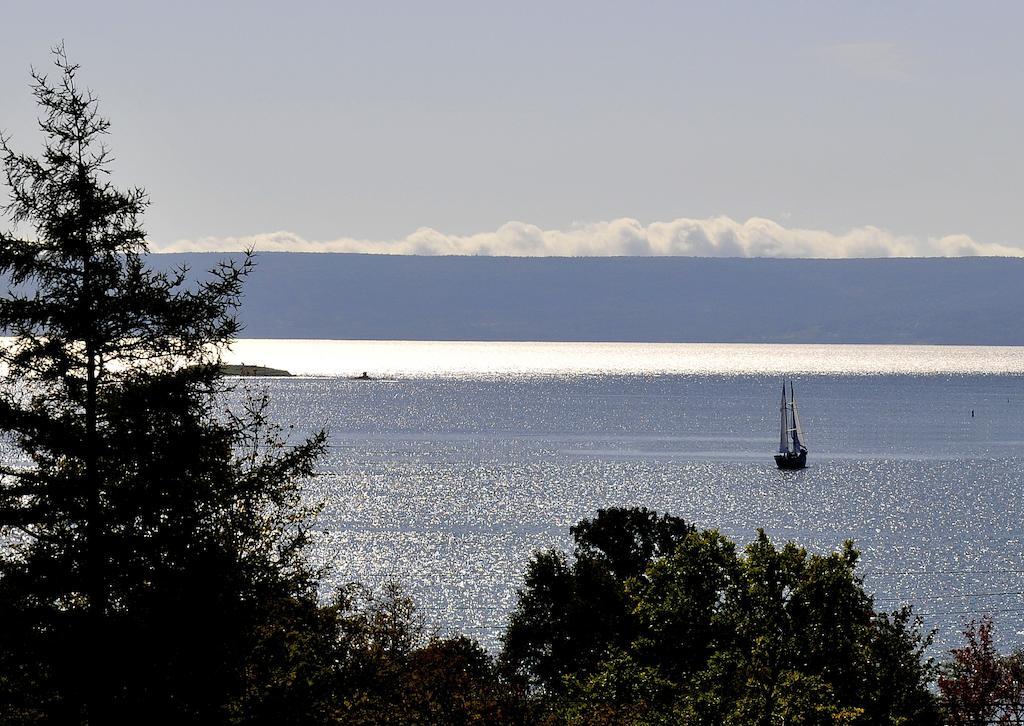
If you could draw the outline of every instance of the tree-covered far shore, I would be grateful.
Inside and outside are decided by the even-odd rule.
[[[306,557],[317,512],[303,497],[303,484],[316,474],[326,435],[290,441],[286,423],[269,419],[267,394],[224,395],[241,383],[226,376],[222,355],[239,331],[237,313],[253,258],[219,264],[197,285],[188,270],[151,270],[142,218],[149,200],[143,190],[113,184],[107,121],[62,47],[57,47],[52,74],[31,73],[45,144],[38,156],[21,152],[0,132],[0,157],[10,197],[3,210],[13,230],[0,233],[0,272],[8,286],[0,301],[0,332],[13,341],[0,348],[0,433],[15,454],[0,462],[0,724],[709,724],[760,725],[1024,723],[1024,657],[999,655],[992,646],[992,622],[969,625],[964,646],[942,667],[927,656],[931,635],[910,607],[880,611],[858,573],[859,554],[851,542],[835,553],[812,553],[792,543],[776,545],[762,531],[743,548],[714,530],[642,508],[606,508],[571,528],[575,550],[533,552],[497,654],[468,637],[432,635],[409,597],[393,586],[376,592],[352,583],[321,599],[323,575]]]

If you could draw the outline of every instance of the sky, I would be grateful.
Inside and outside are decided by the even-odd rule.
[[[1024,187],[1024,47],[1019,40],[1024,4],[1016,2],[713,2],[470,2],[153,2],[0,0],[5,42],[0,47],[0,127],[25,151],[39,150],[28,70],[50,66],[49,47],[62,41],[111,121],[116,183],[145,186],[153,200],[145,224],[154,250],[276,249],[426,254],[804,256],[1024,255],[1016,198]]]

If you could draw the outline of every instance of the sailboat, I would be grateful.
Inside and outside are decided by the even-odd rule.
[[[774,458],[777,465],[780,469],[803,469],[806,465],[807,449],[804,443],[804,437],[801,427],[792,382],[790,382],[789,401],[787,402],[785,381],[783,382],[780,412],[781,421],[779,449]]]

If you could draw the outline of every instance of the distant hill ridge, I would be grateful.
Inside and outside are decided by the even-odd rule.
[[[244,337],[364,339],[706,342],[889,343],[1024,345],[1024,260],[1012,258],[922,258],[829,260],[665,257],[539,258],[403,256],[350,254],[259,253],[255,270],[247,284],[241,317],[246,326]],[[198,273],[228,255],[214,253],[154,254],[150,262],[161,268],[187,264]]]

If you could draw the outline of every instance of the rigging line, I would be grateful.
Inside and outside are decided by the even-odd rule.
[[[506,608],[502,606],[482,606],[474,608],[463,608],[455,607],[447,608],[435,606],[417,606],[417,611],[431,613],[443,613],[460,614],[483,612],[493,612],[508,611],[510,615],[513,608]],[[999,593],[964,593],[949,595],[932,596],[917,598],[915,600],[930,600],[961,597],[965,598],[999,596],[1011,596],[1024,595],[1024,592],[1001,592]],[[945,612],[918,612],[913,614],[925,616],[956,614],[970,614],[980,612],[1007,613],[1018,612],[1024,612],[1024,608],[1012,608],[987,611],[982,605],[974,610],[953,611]],[[877,598],[875,602],[898,602],[913,604],[912,600],[904,598]]]
[[[424,612],[433,612],[459,614],[482,612],[506,612],[511,615],[517,606],[486,605],[471,607],[424,605],[417,605],[416,610]],[[1024,591],[1013,592],[971,593],[960,593],[912,598],[875,598],[875,602],[895,602],[911,604],[920,600],[938,600],[960,598],[971,598],[1009,596],[1024,596]],[[1003,612],[1017,611],[1013,610],[1004,610]],[[1024,607],[1019,610],[1024,612]]]
[[[507,608],[500,606],[487,606],[460,608],[453,607],[449,608],[441,606],[417,606],[417,610],[436,612],[459,612],[464,613],[482,611],[495,611],[512,610],[512,605]]]
[[[926,612],[914,613],[914,615],[925,617],[960,615],[991,615],[998,614],[1019,613],[1024,612],[1024,608],[1017,608],[994,610],[989,610],[984,608],[980,608],[975,610],[935,612]]]
[[[896,597],[874,598],[875,602],[903,602],[910,603],[922,600],[936,600],[958,598],[992,597],[1001,596],[1019,596],[1024,595],[1024,591],[1009,591],[1005,592],[973,593],[949,593],[929,596],[907,597]]]
[[[916,613],[913,615],[924,617],[936,617],[945,616],[999,614],[1016,613],[1024,612],[1023,608],[1014,608],[1016,609],[994,610],[974,610],[956,611],[928,612]],[[465,624],[451,623],[449,626],[456,629],[477,630],[501,629],[506,627],[508,623],[487,623]]]
[[[902,602],[911,603],[922,600],[935,600],[959,598],[993,597],[1006,596],[1024,596],[1024,591],[1000,591],[998,592],[951,592],[934,595],[877,597],[873,598],[875,602]],[[506,605],[489,605],[467,606],[452,604],[448,605],[440,604],[425,604],[416,606],[420,610],[432,610],[454,612],[472,612],[484,610],[514,610],[517,606],[516,602]]]
[[[974,574],[1024,574],[1024,570],[1020,569],[1008,569],[1002,570],[998,569],[988,570],[946,570],[898,571],[888,572],[884,571],[866,571],[862,574],[866,576],[899,576],[953,574],[967,575]]]

